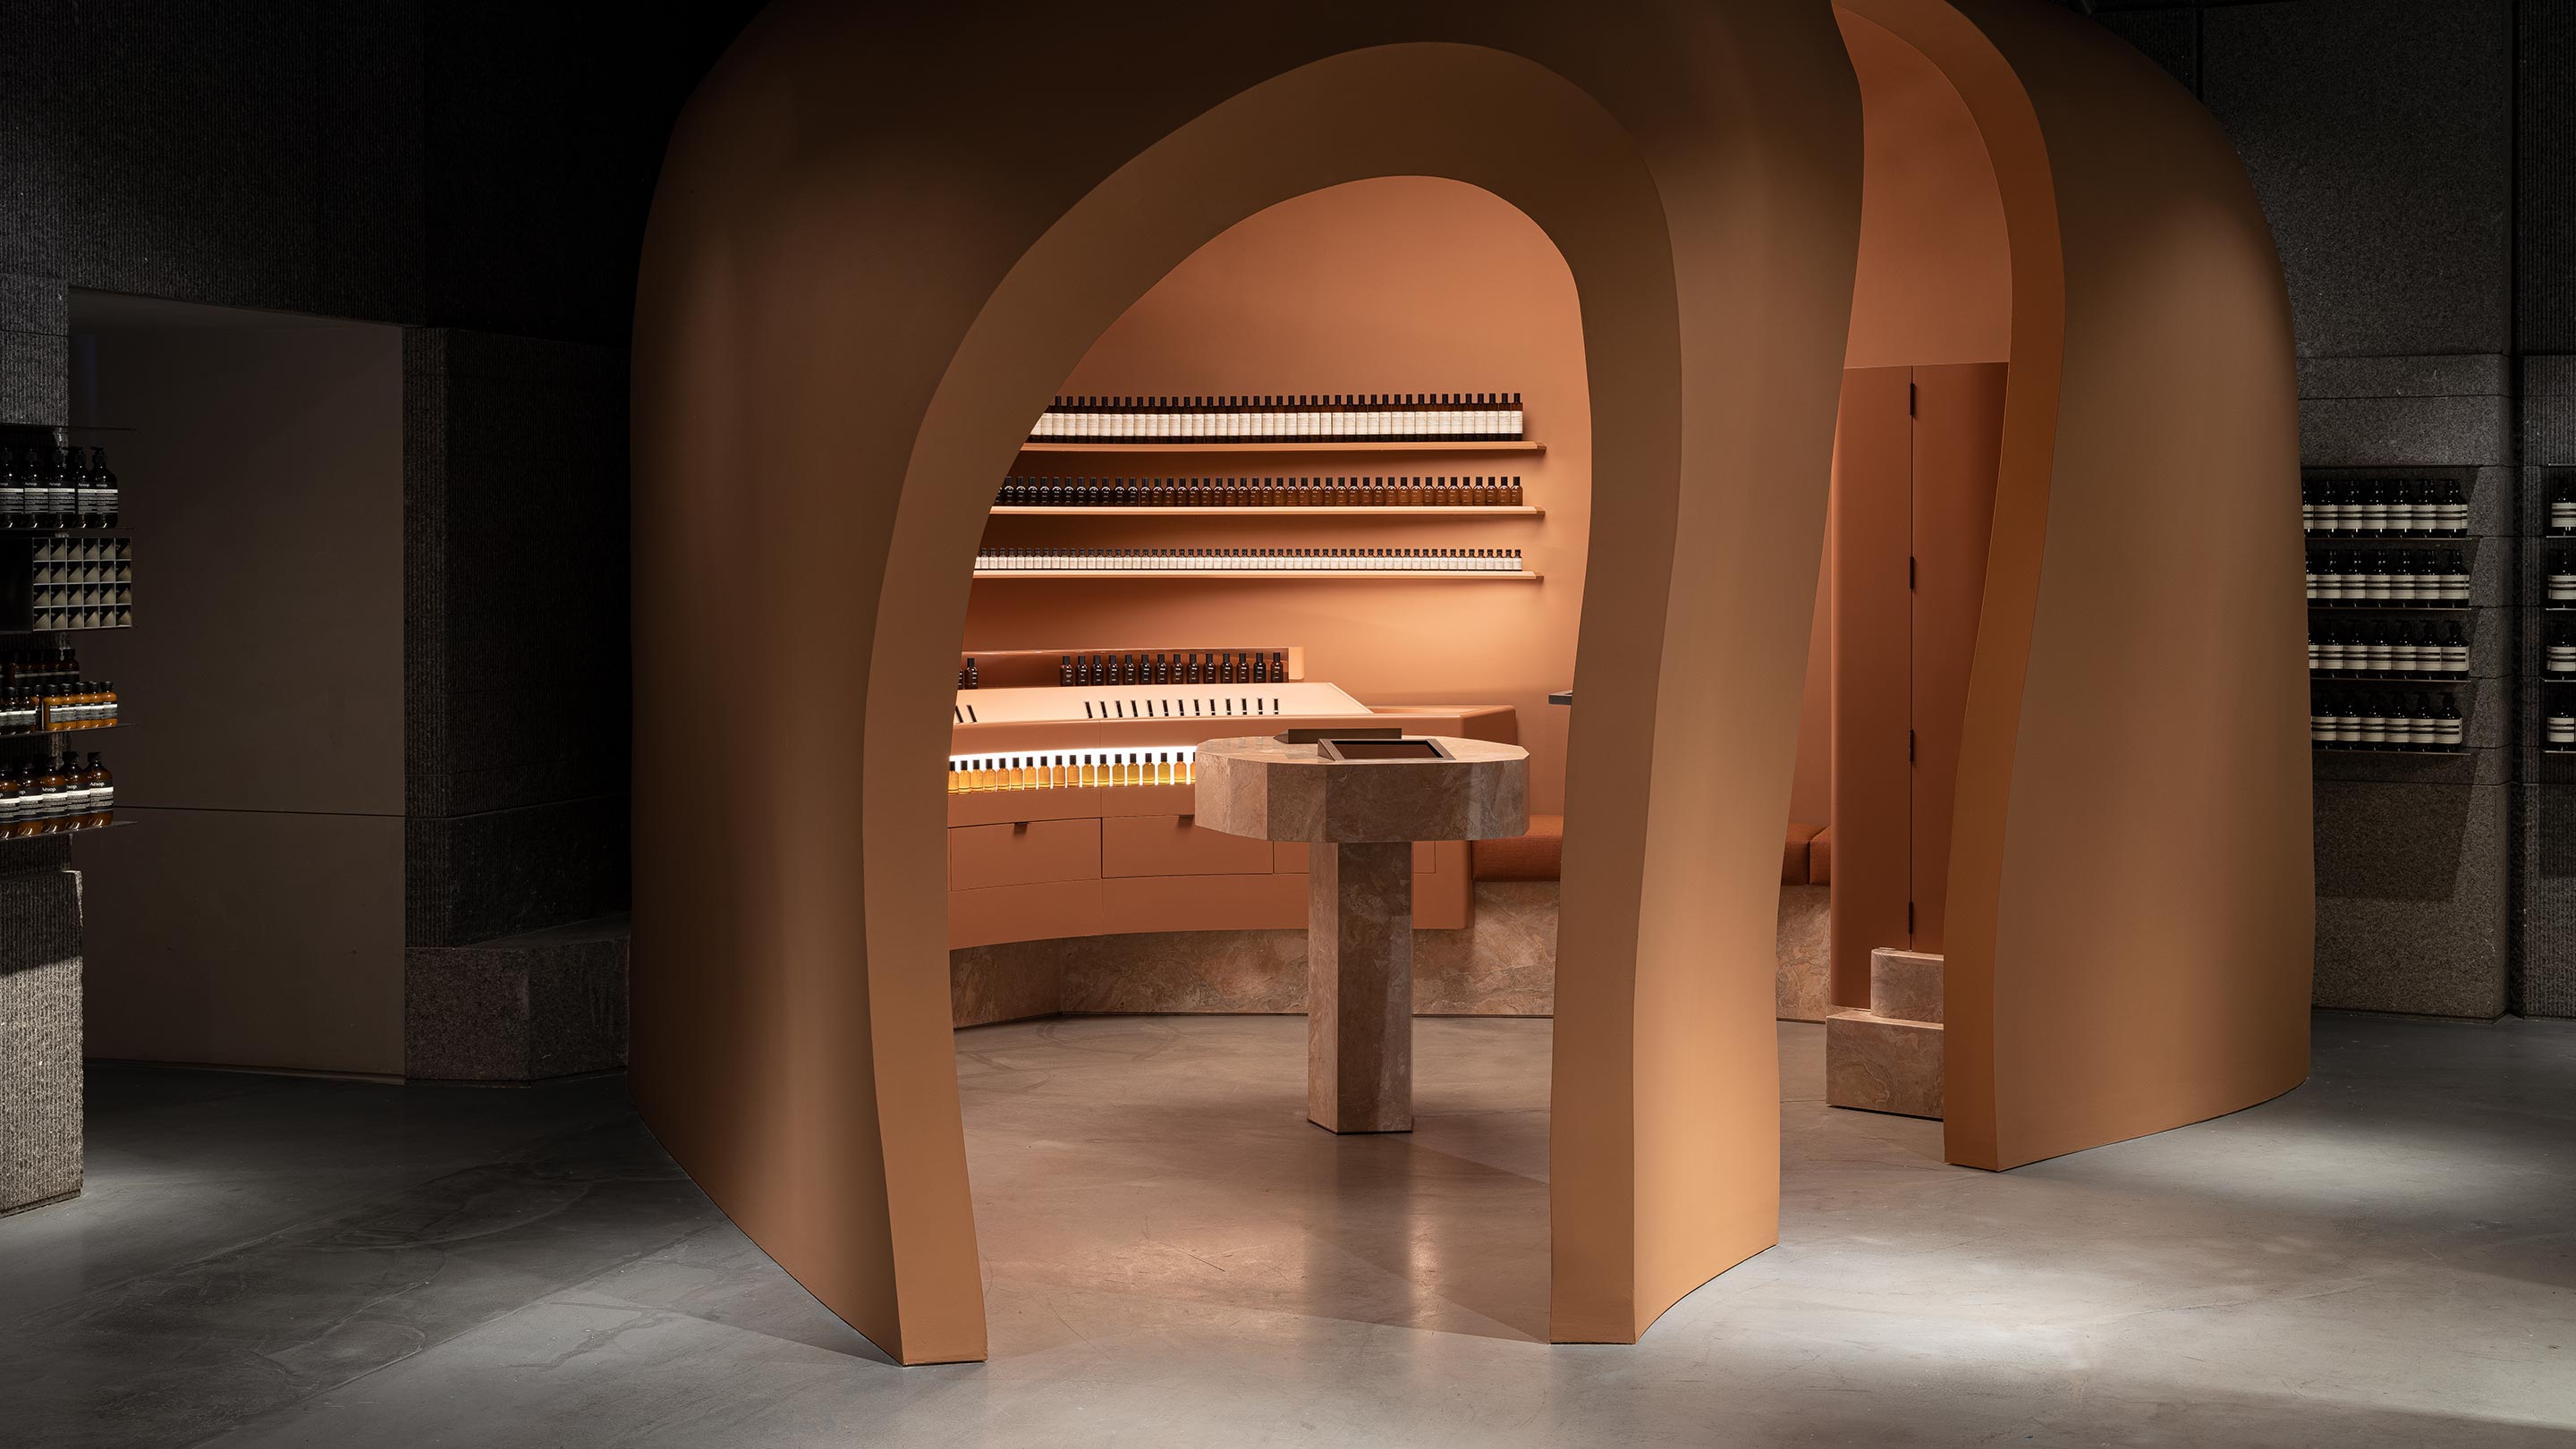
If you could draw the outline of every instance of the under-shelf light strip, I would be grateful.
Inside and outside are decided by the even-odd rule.
[[[1032,441],[1181,443],[1204,442],[1309,442],[1518,441],[1523,437],[1525,414],[1519,393],[1446,393],[1442,394],[1140,397],[1057,397],[1028,434]]]
[[[1522,572],[1523,556],[1518,548],[1462,549],[1201,548],[1181,549],[1108,549],[1015,547],[982,549],[974,562],[978,572],[1046,571],[1051,572],[1184,572],[1191,571],[1316,573],[1321,572]]]
[[[1519,476],[1393,477],[1069,477],[1012,475],[1003,482],[994,501],[1001,507],[1195,508],[1418,507],[1448,508],[1519,507],[1525,496]]]
[[[1197,748],[1191,745],[1165,748],[970,754],[949,756],[948,789],[951,794],[1058,788],[1087,788],[1194,784]]]

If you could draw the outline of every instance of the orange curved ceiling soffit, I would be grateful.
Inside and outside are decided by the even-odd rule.
[[[1077,12],[1025,3],[883,17],[813,0],[765,12],[700,89],[674,135],[645,245],[634,348],[635,891],[633,1090],[649,1124],[724,1210],[830,1308],[906,1363],[981,1358],[986,1342],[951,1037],[940,852],[946,703],[981,519],[1028,423],[1096,336],[1169,269],[1231,224],[1289,196],[1372,175],[1437,175],[1485,187],[1531,216],[1563,253],[1580,289],[1599,476],[1579,651],[1586,704],[1572,728],[1551,1131],[1552,1337],[1627,1342],[1685,1292],[1777,1239],[1777,1089],[1770,1007],[1778,825],[1785,815],[1857,233],[1859,124],[1851,74],[1823,0],[1652,0],[1603,14],[1550,6],[1320,4],[1258,15],[1165,2]],[[709,659],[770,682],[769,708],[751,721],[703,684]]]
[[[1840,0],[1920,51],[1957,87],[1983,133],[2005,206],[2014,304],[2001,473],[1957,782],[1947,913],[1947,1155],[1954,1162],[1999,1169],[2232,1112],[2294,1087],[2306,1076],[2314,895],[2297,489],[2297,417],[2290,319],[2278,256],[2240,161],[2214,119],[2163,73],[2101,27],[2032,0]],[[2166,531],[2140,528],[2149,518],[2191,521]]]

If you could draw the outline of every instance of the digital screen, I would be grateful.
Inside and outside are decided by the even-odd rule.
[[[1328,741],[1339,758],[1346,760],[1423,759],[1443,758],[1435,742],[1422,739],[1346,739],[1336,738]]]

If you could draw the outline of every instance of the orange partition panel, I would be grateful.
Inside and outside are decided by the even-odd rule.
[[[1867,1006],[1869,951],[1908,943],[1912,789],[1909,759],[1909,562],[1913,457],[1910,368],[1851,369],[1845,373],[1832,481],[1831,587],[1833,876],[1830,927],[1833,999],[1841,1007]]]
[[[1913,433],[1913,552],[1911,716],[1915,733],[1910,805],[1910,900],[1914,908],[1911,948],[1937,954],[1944,950],[1949,849],[1960,738],[1981,608],[2001,438],[2006,367],[1995,363],[1915,368],[1916,410]]]

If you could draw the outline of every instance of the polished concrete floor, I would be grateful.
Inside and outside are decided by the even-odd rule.
[[[642,1132],[614,1079],[513,1091],[378,1086],[247,1076],[101,1070],[92,1077],[90,1191],[78,1201],[0,1220],[0,1446],[348,1446],[1267,1445],[2576,1445],[2576,1026],[2318,1018],[2316,1078],[2284,1099],[2220,1121],[1993,1176],[1941,1164],[1937,1125],[1824,1108],[1818,1028],[1781,1027],[1786,1151],[1782,1243],[1684,1300],[1634,1348],[1544,1346],[1546,1022],[1429,1020],[1420,1024],[1420,1129],[1408,1136],[1333,1140],[1300,1121],[1303,1022],[1284,1018],[1111,1018],[1008,1025],[960,1033],[960,1064],[992,1324],[991,1363],[899,1370],[823,1311],[722,1219]]]

